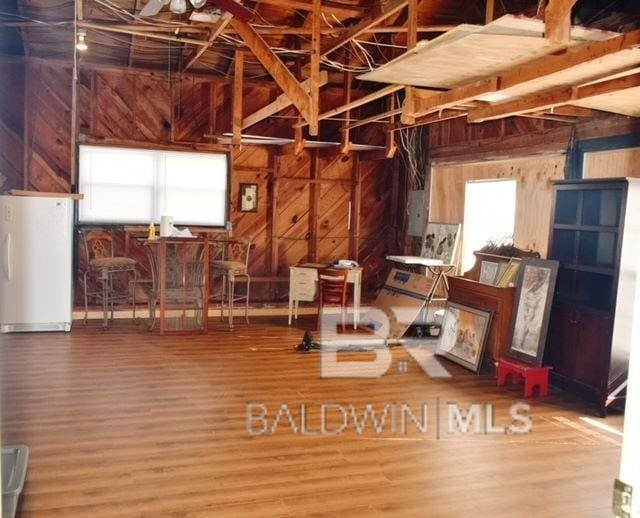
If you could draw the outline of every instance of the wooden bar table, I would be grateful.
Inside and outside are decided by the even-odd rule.
[[[149,330],[155,327],[155,306],[159,305],[159,323],[161,335],[169,331],[176,332],[208,332],[209,274],[209,237],[200,237],[187,238],[181,237],[162,237],[155,239],[146,239],[142,241],[147,250],[152,276],[151,285],[148,289],[149,307]],[[168,324],[170,318],[180,325],[170,330]],[[177,311],[177,315],[168,315]]]

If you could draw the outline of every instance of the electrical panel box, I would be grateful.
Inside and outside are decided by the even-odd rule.
[[[425,215],[425,190],[414,190],[408,192],[408,219],[407,234],[410,236],[422,237]]]

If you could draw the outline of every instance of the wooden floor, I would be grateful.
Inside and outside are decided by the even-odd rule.
[[[532,401],[533,431],[527,435],[448,435],[444,408],[447,402],[496,404],[496,424],[508,424],[508,409],[521,395],[519,388],[498,389],[491,377],[479,377],[447,363],[455,378],[444,382],[430,379],[411,361],[405,374],[395,367],[398,361],[410,358],[404,350],[395,347],[393,368],[379,379],[320,379],[318,353],[300,354],[291,350],[301,336],[301,329],[286,327],[285,318],[256,320],[229,333],[216,321],[216,330],[205,336],[160,337],[130,323],[116,322],[115,327],[104,333],[97,323],[77,324],[71,334],[0,335],[0,359],[2,367],[2,432],[4,444],[28,444],[31,457],[19,515],[45,517],[65,516],[110,517],[143,516],[164,517],[273,516],[568,517],[609,517],[613,482],[617,474],[621,437],[584,422],[585,408],[561,395]],[[295,434],[284,417],[274,434],[255,436],[247,434],[246,408],[249,401],[266,404],[270,427],[279,404],[287,403],[297,419],[301,402],[308,406],[310,427],[318,424],[319,404],[332,402],[363,409],[368,402],[381,411],[386,403],[406,403],[417,410],[422,402],[429,403],[429,430],[425,436],[410,426],[407,436],[386,430],[378,436],[370,427],[360,436],[352,425],[338,436]],[[620,416],[597,421],[619,429]]]

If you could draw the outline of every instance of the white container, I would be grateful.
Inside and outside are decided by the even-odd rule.
[[[161,216],[160,227],[160,237],[169,237],[172,235],[174,226],[173,217],[171,216]]]

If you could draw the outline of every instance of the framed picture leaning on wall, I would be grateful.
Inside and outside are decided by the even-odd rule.
[[[555,287],[559,262],[535,259],[525,259],[521,262],[517,283],[516,304],[514,312],[514,320],[512,328],[512,337],[508,355],[525,363],[538,366],[542,365],[551,308]]]
[[[455,223],[427,222],[423,237],[421,257],[439,260],[442,260],[444,265],[450,265],[455,264],[460,235],[461,224]]]
[[[476,373],[479,371],[487,339],[492,313],[465,306],[454,302],[449,302],[446,307],[439,341],[436,350],[436,354],[443,356],[456,363]]]

